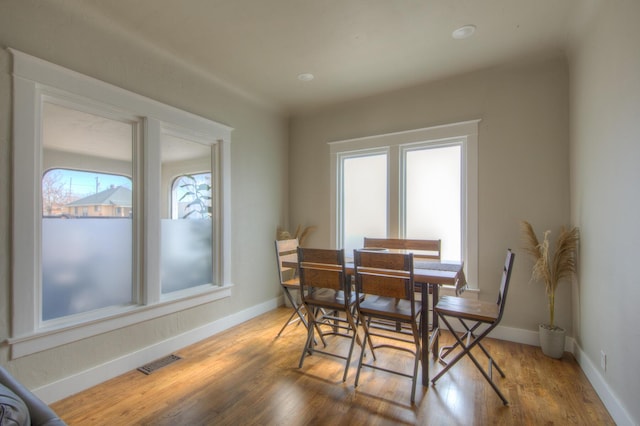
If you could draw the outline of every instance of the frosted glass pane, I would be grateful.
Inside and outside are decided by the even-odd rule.
[[[132,239],[132,221],[128,219],[53,219],[43,218],[42,223],[42,310],[43,321],[115,305],[124,305],[132,302]]]
[[[162,292],[167,293],[204,284],[211,284],[213,280],[212,249],[212,221],[207,219],[174,220],[162,219],[162,237],[161,270]]]
[[[384,153],[370,156],[346,158],[343,163],[343,244],[347,256],[351,256],[354,249],[362,248],[364,236],[375,237],[385,237],[387,230],[387,157]]]
[[[406,155],[406,237],[418,239],[442,239],[442,258],[448,260],[461,260],[461,147],[457,145],[445,147],[431,148],[412,151],[408,151]]]
[[[198,286],[214,283],[214,271],[212,229],[212,221],[215,198],[215,184],[212,180],[211,166],[212,162],[212,147],[192,140],[164,133],[161,140],[162,181],[167,187],[169,196],[161,207],[161,292],[165,294]]]

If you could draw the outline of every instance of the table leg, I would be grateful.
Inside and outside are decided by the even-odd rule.
[[[435,312],[435,308],[439,298],[439,292],[440,284],[431,284],[432,296],[432,334],[430,343],[432,346],[432,351],[434,359],[438,359],[439,353],[439,319]]]
[[[422,286],[421,297],[421,340],[422,344],[421,351],[422,375],[422,382],[423,386],[429,386],[429,337],[428,314],[429,310],[428,307],[428,296],[430,284],[425,284]]]

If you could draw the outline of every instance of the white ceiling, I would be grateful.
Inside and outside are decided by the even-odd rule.
[[[295,112],[412,86],[428,81],[513,61],[536,60],[563,54],[572,28],[586,6],[600,0],[181,0],[71,0],[64,4],[81,15],[90,14],[92,18],[147,45],[151,44],[238,92],[284,111]],[[466,24],[477,25],[476,35],[466,40],[454,40],[451,36],[453,29]],[[305,83],[296,79],[299,73],[313,73],[316,79]]]

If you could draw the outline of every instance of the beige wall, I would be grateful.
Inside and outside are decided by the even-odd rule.
[[[211,322],[280,296],[275,267],[273,244],[276,226],[286,219],[287,194],[286,190],[288,135],[287,120],[277,112],[225,88],[194,70],[188,69],[178,61],[136,40],[121,30],[91,16],[76,16],[74,10],[65,10],[67,2],[46,2],[31,0],[3,0],[0,4],[0,121],[0,362],[7,366],[31,388],[42,386],[143,349]],[[136,325],[15,360],[9,360],[9,349],[4,341],[9,336],[11,313],[11,168],[11,56],[3,47],[10,47],[165,103],[233,127],[231,148],[232,166],[232,269],[232,297],[162,318]]]
[[[569,222],[568,75],[565,59],[553,59],[546,62],[486,70],[422,86],[344,104],[326,110],[293,117],[291,127],[291,222],[319,226],[308,240],[308,245],[327,246],[330,241],[329,141],[393,132],[480,118],[479,132],[478,192],[479,202],[479,283],[482,299],[492,300],[497,296],[500,270],[508,246],[517,253],[503,326],[537,331],[537,324],[548,319],[543,287],[529,283],[531,261],[521,253],[519,221],[527,218],[538,230],[549,229],[557,231],[560,226]],[[571,331],[570,289],[568,285],[559,290],[556,315],[557,323]]]
[[[640,13],[640,1],[620,0],[612,2],[604,2],[594,22],[583,30],[570,56],[571,151],[572,155],[572,219],[581,228],[579,283],[574,292],[574,313],[575,335],[585,369],[590,366],[594,370],[590,380],[601,388],[607,387],[623,408],[614,417],[620,423],[640,424],[640,367],[637,362],[640,351],[640,308],[640,277],[638,270],[640,231],[640,164],[640,28],[637,23]],[[600,350],[606,351],[606,372],[600,366]]]

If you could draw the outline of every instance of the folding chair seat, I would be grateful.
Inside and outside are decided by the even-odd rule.
[[[357,388],[362,366],[395,374],[412,379],[411,402],[414,402],[421,348],[418,320],[421,307],[420,303],[415,301],[413,266],[413,253],[406,254],[355,250],[354,254],[355,278],[358,322],[362,321],[365,334],[364,339],[371,347],[373,361],[364,363],[364,345],[362,345],[355,382]],[[376,359],[375,351],[383,348],[397,350],[410,353],[414,358],[413,372],[409,374],[397,368],[393,369],[383,367],[375,363]],[[385,327],[380,323],[374,328],[371,320],[384,320],[391,326]],[[395,323],[408,326],[409,327],[396,327]]]
[[[311,248],[298,248],[298,254],[300,281],[302,300],[307,312],[315,312],[317,315],[309,315],[309,321],[308,334],[298,367],[302,368],[306,356],[318,353],[339,358],[345,360],[345,366],[342,381],[346,381],[354,345],[358,341],[357,328],[353,315],[355,311],[356,298],[351,288],[351,283],[345,271],[344,250],[315,249]],[[325,349],[318,349],[315,338],[316,331],[326,348],[325,336],[335,336],[348,338],[350,342],[348,354],[344,355],[337,350],[330,352]]]
[[[298,243],[298,239],[288,239],[284,240],[275,240],[275,246],[280,284],[284,294],[294,310],[276,336],[280,336],[286,327],[291,324],[302,322],[308,329],[308,324],[305,318],[306,311],[303,304],[298,302],[299,298],[300,288],[299,274],[297,268],[298,257],[297,253]]]
[[[457,341],[451,346],[442,348],[438,359],[446,366],[431,380],[434,385],[444,374],[466,355],[469,357],[504,403],[504,405],[508,405],[508,401],[494,382],[492,375],[494,367],[504,379],[505,374],[481,342],[500,322],[504,311],[509,283],[515,255],[512,251],[508,250],[503,268],[499,295],[496,303],[474,300],[453,296],[445,296],[440,299],[435,308],[435,312]],[[471,351],[477,345],[488,358],[488,367],[486,371]],[[453,318],[457,318],[465,330],[461,337],[455,330],[449,320]],[[453,353],[458,347],[462,349],[448,363],[446,358]]]

